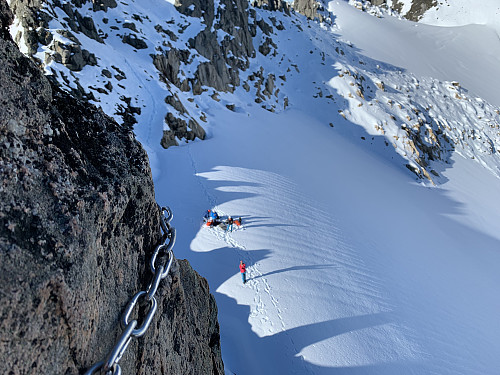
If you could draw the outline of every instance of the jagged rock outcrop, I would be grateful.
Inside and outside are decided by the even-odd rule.
[[[403,16],[409,20],[415,21],[419,21],[425,12],[433,7],[437,6],[437,0],[412,0],[410,9],[406,13],[402,13],[403,8],[404,4],[399,1],[393,1],[391,4],[392,8],[398,12]],[[377,6],[387,6],[387,0],[368,0],[372,5]]]
[[[215,10],[213,2],[194,0],[184,0],[176,2],[175,6],[180,13],[189,16],[202,18],[206,28],[188,41],[189,46],[210,61],[200,63],[195,74],[195,78],[188,79],[189,86],[180,81],[177,74],[180,61],[188,64],[190,56],[189,51],[177,51],[171,49],[155,57],[155,65],[159,71],[173,83],[184,91],[197,87],[206,86],[212,87],[219,91],[233,91],[235,87],[240,85],[239,72],[248,68],[250,58],[256,56],[249,28],[248,17],[248,2],[244,0],[222,0],[219,7]],[[222,40],[218,40],[218,31],[225,34]]]
[[[192,91],[194,95],[198,95],[207,90],[202,87],[211,87],[218,91],[233,91],[235,87],[240,85],[240,71],[248,69],[250,58],[255,56],[251,29],[249,25],[248,4],[247,0],[222,0],[220,5],[216,10],[213,2],[194,0],[182,0],[175,3],[177,10],[187,16],[202,18],[206,28],[188,41],[188,49],[182,49],[171,48],[153,57],[153,63],[160,73],[160,78],[166,83],[170,82],[183,91]],[[196,138],[205,139],[205,131],[193,117],[184,109],[185,118],[177,116],[170,112],[164,117],[169,129],[164,131],[161,144],[165,148],[178,144],[177,139],[193,140]],[[193,57],[191,51],[195,51],[209,61],[199,63],[193,77],[189,78],[183,77],[180,73],[181,63],[190,64]],[[218,33],[226,34],[220,41]],[[177,97],[174,103],[182,104]],[[159,32],[166,32],[160,28]]]
[[[57,30],[56,32],[61,35],[63,39],[55,38],[49,30],[49,23],[55,16],[49,12],[50,8],[44,8],[41,0],[30,1],[22,0],[12,0],[10,6],[22,29],[14,37],[17,44],[26,46],[26,53],[31,56],[38,52],[39,45],[47,47],[52,53],[45,52],[44,63],[48,64],[53,60],[64,65],[73,71],[81,71],[85,65],[96,65],[97,61],[95,55],[86,49],[82,49],[80,41],[68,30]],[[68,3],[57,4],[67,15],[64,20],[73,32],[81,32],[86,36],[102,43],[104,43],[91,17],[83,16]],[[93,2],[95,9],[106,9],[111,6],[116,6],[115,0],[107,1]],[[80,7],[87,1],[76,0],[76,6]]]
[[[126,127],[121,127],[94,107],[79,101],[52,85],[32,62],[23,56],[10,38],[8,28],[13,18],[5,1],[0,0],[0,145],[0,283],[3,289],[0,298],[0,374],[78,374],[101,359],[111,350],[122,331],[118,322],[125,306],[135,293],[146,288],[151,280],[148,262],[152,251],[160,240],[159,215],[146,153]],[[149,329],[143,337],[132,341],[120,363],[124,374],[223,374],[216,306],[207,284],[185,261],[175,261],[171,271],[157,292],[158,310]]]
[[[100,10],[107,11],[109,7],[110,8],[114,8],[118,5],[117,4],[115,0],[93,0],[92,2],[94,11],[98,11]]]
[[[321,22],[324,20],[324,16],[319,12],[325,9],[323,7],[317,0],[294,0],[293,4],[293,8],[298,12],[304,15],[309,19],[313,19],[318,18]]]
[[[73,43],[62,43],[61,41],[57,40],[52,41],[51,34],[47,34],[47,38],[51,44],[51,48],[54,52],[46,56],[46,62],[49,63],[53,60],[59,63],[61,63],[69,69],[73,71],[81,71],[85,65],[96,65],[97,61],[95,55],[86,50],[81,48],[81,45],[77,38],[70,32],[66,30],[59,30],[56,32],[66,39],[71,41]],[[42,33],[44,29],[40,29],[40,33]]]
[[[161,142],[162,147],[167,148],[178,145],[177,139],[184,139],[187,141],[192,141],[197,137],[201,139],[205,139],[206,134],[204,130],[197,121],[190,117],[187,121],[182,118],[174,116],[170,111],[165,118],[170,130],[164,130]]]
[[[73,10],[70,3],[61,4],[62,8],[67,15],[65,19],[68,24],[73,32],[81,32],[88,37],[97,41],[100,43],[104,43],[102,39],[99,35],[95,25],[91,17],[85,16],[87,17],[82,16],[78,10]],[[83,2],[78,2],[78,6],[81,7]]]
[[[147,47],[147,43],[143,40],[139,38],[135,35],[135,34],[131,33],[130,34],[124,35],[122,39],[123,43],[124,43],[128,44],[137,49],[146,49]]]
[[[437,0],[413,0],[412,5],[409,11],[405,14],[405,18],[410,19],[408,20],[416,21],[420,20],[424,13],[431,8],[437,6]]]
[[[12,23],[14,18],[12,13],[8,5],[5,1],[0,1],[0,40],[10,40],[10,36],[9,27]]]
[[[251,2],[252,6],[270,10],[273,11],[282,11],[289,15],[290,13],[290,5],[287,1],[281,0],[254,0]]]
[[[188,112],[177,95],[170,95],[164,101],[179,113],[177,118],[171,111],[166,115],[165,120],[170,130],[164,130],[160,144],[165,148],[178,145],[177,139],[184,139],[187,141],[197,138],[204,140],[206,136],[205,130],[203,129],[195,119],[189,116]],[[185,116],[186,120],[182,118],[180,118]]]

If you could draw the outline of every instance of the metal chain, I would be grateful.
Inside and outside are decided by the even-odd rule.
[[[86,371],[84,375],[92,375],[101,371],[106,375],[121,375],[121,370],[119,362],[133,337],[140,337],[145,334],[153,318],[157,308],[157,302],[155,296],[159,285],[161,281],[168,276],[173,260],[173,253],[172,249],[175,243],[176,235],[175,229],[169,225],[173,217],[172,210],[168,207],[162,207],[161,210],[160,224],[163,233],[161,245],[157,246],[151,258],[150,264],[150,268],[154,276],[146,291],[141,291],[134,295],[127,305],[122,314],[120,322],[123,329],[123,333],[117,341],[115,345],[104,360],[97,363]],[[133,320],[129,321],[130,315],[140,298],[149,303],[149,309],[142,323],[138,328],[138,320]],[[156,259],[160,255],[169,255],[165,265],[156,265]]]

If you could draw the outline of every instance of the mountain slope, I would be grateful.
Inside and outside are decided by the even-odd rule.
[[[0,161],[1,180],[0,197],[0,333],[0,374],[81,374],[110,353],[125,329],[120,327],[120,316],[135,293],[146,288],[153,278],[148,260],[161,239],[160,210],[156,202],[147,154],[133,135],[93,106],[77,100],[53,86],[35,65],[18,50],[7,30],[13,17],[4,0],[0,0]],[[154,322],[141,343],[131,340],[128,351],[120,365],[125,373],[188,373],[219,374],[223,372],[215,301],[209,290],[207,282],[194,271],[187,261],[173,261],[168,277],[145,309],[127,323],[128,327],[147,327],[143,315],[154,313],[153,306],[159,306]]]
[[[237,111],[236,103],[255,103],[274,113],[306,103],[328,127],[338,124],[359,125],[364,129],[348,126],[347,131],[357,134],[365,131],[387,148],[378,151],[415,173],[420,178],[441,182],[441,172],[450,162],[450,155],[454,150],[473,158],[498,174],[498,162],[495,154],[499,144],[498,108],[482,100],[495,104],[495,77],[488,86],[480,82],[499,75],[495,57],[487,61],[470,58],[463,65],[477,64],[473,74],[458,67],[450,73],[448,68],[463,51],[460,44],[446,42],[458,36],[452,30],[438,33],[425,27],[422,33],[410,34],[410,24],[395,20],[384,20],[373,26],[372,38],[358,37],[360,45],[378,46],[380,41],[393,41],[364,51],[355,49],[346,38],[338,38],[348,13],[357,12],[342,1],[333,1],[323,7],[325,23],[320,26],[289,10],[273,11],[230,3],[216,3],[205,11],[202,4],[192,0],[183,2],[177,7],[169,3],[153,0],[148,3],[110,3],[103,9],[89,3],[46,6],[32,11],[33,17],[18,17],[12,32],[26,51],[38,50],[34,56],[65,88],[95,103],[125,125],[135,124],[136,132],[143,143],[156,146],[159,142],[165,147],[209,136],[216,123],[207,121],[212,106]],[[432,43],[424,41],[400,52],[392,46],[406,45],[399,35],[415,39],[432,37]],[[483,39],[485,43],[474,47],[478,56],[499,48],[496,40]],[[446,47],[445,52],[430,60],[423,51],[429,46]],[[364,35],[366,31],[358,25],[345,31],[349,38]],[[383,35],[390,26],[397,36],[394,40]],[[10,5],[19,13],[27,11],[13,0]],[[371,25],[377,19],[366,15],[361,24]],[[221,99],[221,94],[235,90],[240,93]],[[460,113],[452,121],[448,120],[449,113]],[[384,64],[367,56],[390,62]],[[158,10],[152,15],[147,9]],[[44,21],[29,22],[31,18]]]
[[[494,291],[499,280],[495,265],[498,261],[498,179],[468,160],[455,156],[454,167],[444,174],[451,180],[438,189],[427,189],[413,183],[406,174],[365,150],[301,111],[291,111],[276,115],[250,111],[251,115],[214,113],[221,123],[210,140],[170,150],[168,154],[157,154],[163,175],[155,182],[158,199],[178,197],[173,204],[177,212],[178,246],[214,287],[220,315],[222,346],[226,373],[248,374],[259,373],[321,374],[344,373],[367,374],[494,374],[499,363],[495,354],[498,349],[496,316],[500,310]],[[225,215],[242,216],[245,227],[232,233],[201,227],[201,215],[207,207]],[[242,287],[237,266],[241,258],[248,264],[249,283]],[[310,125],[305,137],[303,123]]]
[[[438,9],[429,10],[418,24],[398,19],[383,12],[383,8],[377,8],[382,18],[373,17],[368,14],[360,15],[358,11],[343,1],[331,1],[330,4],[332,12],[337,16],[336,31],[342,33],[343,39],[352,42],[366,55],[378,60],[389,62],[420,77],[431,77],[446,81],[459,81],[462,86],[467,89],[470,96],[478,96],[496,106],[500,104],[495,88],[500,84],[496,73],[499,62],[500,44],[498,40],[498,31],[500,24],[497,20],[488,22],[488,14],[500,13],[500,7],[492,2],[484,2],[479,9],[465,5],[443,6]],[[351,27],[351,19],[359,17],[362,22],[356,27]],[[398,50],[400,45],[407,46],[402,51]]]
[[[206,61],[197,55],[189,41],[206,28],[203,19],[180,14],[167,2],[123,2],[94,18],[108,38],[113,54],[85,44],[102,66],[85,66],[81,73],[65,74],[81,81],[90,76],[84,91],[98,79],[105,90],[101,67],[124,72],[120,92],[141,109],[134,130],[149,152],[158,200],[176,211],[179,255],[189,258],[214,289],[219,311],[222,350],[227,374],[295,374],[494,374],[498,367],[499,304],[495,288],[500,280],[497,272],[499,240],[499,123],[497,103],[486,95],[493,92],[494,80],[466,80],[463,70],[450,67],[447,58],[428,56],[429,34],[436,46],[444,46],[469,64],[475,63],[454,39],[458,36],[455,29],[430,28],[403,21],[376,18],[348,7],[347,2],[335,1],[324,5],[324,23],[309,21],[301,15],[250,7],[246,13],[256,53],[239,72],[240,85],[224,91],[204,84],[201,91],[193,86],[199,64]],[[199,119],[206,135],[204,141],[175,138],[181,146],[164,150],[160,145],[167,113],[184,120]],[[148,47],[140,51],[123,44],[119,23],[137,14],[148,31],[158,22],[168,37],[138,31]],[[151,68],[153,50],[165,43],[164,50],[188,50],[191,57],[178,64],[170,61],[178,86]],[[243,216],[244,228],[229,234],[201,226],[201,216],[208,207],[224,215]],[[91,90],[109,114],[115,112],[117,101],[110,96]],[[242,287],[237,266],[241,258],[247,262],[250,282]],[[385,35],[395,32],[417,41],[422,34],[427,40],[416,45],[395,36],[384,46]],[[497,77],[498,68],[494,59],[480,67]],[[477,51],[495,50],[494,38],[476,46]],[[220,41],[233,38],[210,24]],[[66,73],[68,68],[54,63],[50,68]],[[189,2],[185,8],[196,12],[196,6]],[[229,7],[216,1],[215,9]],[[431,189],[428,178],[439,186]]]
[[[233,100],[240,110],[235,113],[213,108],[208,119],[218,122],[207,141],[154,154],[161,175],[156,181],[157,195],[180,197],[174,204],[183,215],[177,218],[183,230],[178,242],[214,287],[221,316],[221,336],[226,372],[240,374],[263,373],[331,374],[336,373],[371,374],[494,374],[499,364],[495,354],[498,350],[496,316],[500,310],[494,289],[499,280],[494,265],[498,260],[498,179],[471,159],[451,152],[448,160],[453,167],[442,171],[444,183],[440,189],[427,189],[413,183],[398,165],[386,162],[385,145],[374,137],[372,149],[366,145],[371,137],[339,119],[332,121],[333,129],[324,126],[329,112],[322,112],[318,86],[309,87],[308,82],[321,78],[321,65],[314,65],[315,48],[307,48],[313,51],[308,61],[299,61],[300,79],[287,77],[294,109],[275,114],[262,112],[243,97],[221,95],[222,100]],[[424,87],[440,95],[422,94],[428,104],[437,107],[442,99],[460,89],[431,78],[419,80],[396,70],[385,74],[398,90],[386,90],[400,99]],[[215,208],[221,214],[243,215],[245,228],[230,235],[198,226],[205,208]],[[463,125],[460,115],[476,116],[471,107],[459,111],[460,105],[444,109],[442,118]],[[240,258],[248,262],[250,282],[245,288],[240,285],[237,266]],[[387,66],[364,58],[363,73]],[[300,38],[293,35],[294,51],[305,51]],[[317,43],[321,32],[312,25],[308,35]],[[358,111],[359,119],[366,120],[368,114]],[[360,19],[354,16],[350,24],[361,24]],[[338,90],[348,98],[349,88]],[[356,104],[348,107],[353,112],[361,107]]]

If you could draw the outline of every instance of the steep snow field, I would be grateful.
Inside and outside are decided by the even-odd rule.
[[[263,111],[242,89],[234,96],[222,95],[222,101],[237,104],[235,113],[216,107],[211,100],[200,98],[198,104],[208,115],[210,139],[163,151],[155,143],[144,142],[150,153],[159,203],[171,205],[179,238],[175,247],[176,257],[188,258],[196,269],[207,278],[218,303],[223,355],[227,374],[496,374],[500,365],[499,283],[500,239],[500,180],[476,161],[453,152],[449,166],[441,172],[446,182],[435,188],[416,182],[398,160],[391,162],[380,135],[368,140],[372,135],[342,119],[333,105],[312,99],[310,81],[329,81],[337,72],[335,65],[320,66],[297,53],[301,73],[288,79],[287,85],[294,88],[293,108],[276,114]],[[337,33],[313,27],[305,33],[314,39],[334,37],[349,39],[355,48],[367,48],[356,44],[368,35],[381,41],[394,26],[407,35],[424,26],[395,20],[368,18],[366,14],[341,6],[337,10]],[[244,227],[231,233],[202,227],[201,217],[208,207],[223,215],[242,216]],[[429,64],[416,73],[440,79],[453,79],[436,74],[453,69],[453,78],[465,83],[467,78],[446,59],[428,56],[424,47],[419,53]],[[452,49],[470,69],[478,67],[467,52],[451,42],[455,35],[440,28],[425,29],[434,42]],[[415,53],[415,47],[403,39],[392,41],[392,51],[382,48],[384,62],[410,69],[402,59]],[[306,48],[306,38],[294,35],[285,55]],[[494,79],[473,87],[476,95],[493,93]],[[358,110],[357,120],[384,119],[384,113]],[[249,283],[242,285],[238,271],[239,259],[248,265]],[[349,88],[331,83],[338,93],[347,95]],[[467,112],[466,108],[460,113],[448,113],[450,122]],[[142,123],[136,128],[139,136],[150,129]],[[425,99],[439,107],[439,99],[430,94]],[[367,70],[375,69],[376,61],[367,61]],[[359,29],[368,22],[374,22],[373,28]],[[494,77],[497,67],[487,66],[490,71]],[[333,129],[327,125],[327,118],[333,122]]]
[[[500,6],[487,1],[476,9],[469,1],[467,5],[453,4],[453,7],[443,7],[431,14],[438,18],[425,17],[427,24],[404,21],[388,16],[380,19],[359,11],[343,1],[330,1],[329,8],[337,17],[335,31],[339,33],[343,39],[352,42],[363,54],[408,70],[420,77],[427,76],[447,81],[458,81],[474,95],[478,95],[496,106],[500,106],[500,97],[497,90],[500,85],[500,18],[491,19],[492,23],[481,23],[481,16],[473,17],[472,14],[499,14]],[[444,14],[447,23],[437,16],[449,8],[453,9]],[[442,23],[448,27],[439,27]]]
[[[420,77],[427,76],[446,81],[458,81],[471,92],[471,95],[477,95],[495,105],[500,106],[500,96],[497,89],[500,85],[500,4],[494,0],[481,1],[481,5],[476,6],[469,1],[453,1],[453,6],[442,6],[438,9],[428,13],[421,22],[415,23],[388,16],[377,18],[361,12],[344,1],[329,1],[329,8],[337,18],[333,31],[341,34],[341,39],[350,41],[365,55],[410,71]]]
[[[175,256],[188,258],[199,272],[208,279],[218,302],[224,360],[228,374],[331,374],[335,373],[378,374],[495,374],[498,367],[500,301],[497,294],[499,251],[499,180],[473,162],[457,158],[455,166],[446,174],[451,180],[441,188],[427,188],[414,182],[405,174],[301,112],[288,111],[280,115],[255,112],[250,114],[213,114],[220,122],[213,139],[173,149],[159,157],[162,173],[156,184],[158,200],[173,207],[178,237]],[[200,227],[203,210],[211,208],[222,214],[243,217],[244,227],[232,233]],[[240,258],[248,264],[250,281],[244,287],[237,272]],[[310,127],[304,137],[304,122]]]
[[[273,73],[280,92],[262,104],[275,106],[273,114],[256,103],[254,86],[248,93],[240,86],[233,95],[220,93],[220,103],[211,99],[212,88],[198,97],[159,82],[149,56],[167,40],[155,31],[156,25],[185,34],[170,43],[184,49],[187,39],[202,28],[200,20],[179,15],[168,0],[127,1],[106,12],[94,13],[89,2],[79,10],[90,16],[107,37],[105,45],[78,34],[83,47],[96,54],[100,64],[75,73],[54,62],[45,68],[67,78],[70,87],[92,88],[97,104],[120,122],[116,104],[128,97],[141,112],[134,130],[149,154],[159,204],[172,206],[178,238],[174,251],[178,258],[187,258],[208,281],[218,303],[223,355],[227,374],[379,374],[494,375],[500,367],[500,300],[497,289],[500,282],[500,161],[496,150],[500,143],[499,118],[500,43],[494,18],[466,18],[474,8],[461,0],[459,6],[431,14],[419,25],[391,17],[376,18],[353,8],[345,1],[331,1],[328,6],[334,16],[334,25],[324,25],[257,9],[257,16],[272,25],[271,16],[286,29],[272,36],[278,48],[266,57],[259,54],[241,80],[262,67],[265,74]],[[431,127],[440,123],[454,143],[453,149],[443,145],[442,161],[434,163],[436,187],[416,179],[403,165],[416,166],[417,154],[411,149],[401,124],[411,127],[420,124]],[[168,94],[177,94],[192,115],[206,113],[207,139],[164,150],[159,145],[168,108],[164,100]],[[244,227],[231,233],[202,226],[202,216],[209,207],[222,214],[243,217]],[[149,47],[138,51],[122,42],[121,25],[131,14],[142,16],[138,34]],[[242,286],[238,268],[239,260],[247,262],[249,282]],[[64,28],[62,11],[55,7],[59,20],[51,21],[51,33]],[[194,56],[192,67],[182,66],[188,75],[203,57]],[[267,37],[259,30],[254,42],[256,46]],[[483,1],[490,13],[495,11],[494,1]],[[106,67],[115,77],[109,80],[101,73]],[[436,146],[429,133],[425,146]],[[113,90],[104,89],[107,82],[113,82]],[[291,106],[283,109],[285,95]],[[41,59],[49,49],[39,49]],[[234,104],[234,113],[224,105]]]

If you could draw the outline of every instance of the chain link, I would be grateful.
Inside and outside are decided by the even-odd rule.
[[[140,337],[145,334],[153,318],[157,308],[157,302],[155,296],[161,281],[168,276],[173,260],[173,253],[172,249],[175,243],[176,235],[175,229],[169,225],[173,217],[173,213],[169,207],[161,207],[160,227],[163,233],[162,240],[162,244],[157,246],[151,258],[150,264],[150,268],[154,276],[146,291],[140,291],[134,295],[127,305],[122,314],[120,322],[124,331],[113,348],[104,360],[97,363],[87,370],[84,375],[91,375],[101,373],[108,375],[121,375],[121,368],[118,364],[133,337]],[[148,302],[150,307],[141,325],[137,327],[139,324],[137,320],[133,320],[129,321],[130,316],[137,303],[142,298]],[[155,266],[157,257],[167,255],[166,265]]]

